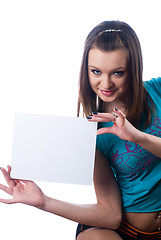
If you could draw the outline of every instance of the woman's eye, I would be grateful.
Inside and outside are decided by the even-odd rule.
[[[96,75],[99,75],[101,72],[99,70],[93,69],[92,72],[93,73]]]
[[[118,71],[113,73],[115,74],[113,75],[119,76],[123,76],[124,75],[124,71]]]

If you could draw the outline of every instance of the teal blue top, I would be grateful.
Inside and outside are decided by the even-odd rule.
[[[103,134],[97,136],[97,149],[103,153],[107,158],[110,162],[117,181],[119,185],[122,197],[123,209],[124,212],[150,212],[157,211],[161,210],[161,158],[157,157],[146,150],[139,145],[125,140],[120,139],[119,137],[113,134]],[[147,128],[142,131],[156,136],[161,137],[161,78],[157,78],[149,81],[144,82],[144,85],[154,102],[155,106],[156,113],[153,117],[152,122]],[[110,127],[114,123],[110,122],[108,123],[101,123],[99,127]]]

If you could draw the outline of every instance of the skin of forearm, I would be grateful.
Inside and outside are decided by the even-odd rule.
[[[137,133],[136,138],[134,142],[138,144],[145,149],[155,155],[161,158],[161,138],[154,136],[150,134],[145,133],[140,131],[138,131],[138,135]]]
[[[73,221],[92,226],[101,227],[99,228],[117,229],[119,226],[121,219],[121,212],[119,215],[119,211],[115,211],[115,210],[109,207],[108,209],[103,207],[99,204],[86,204],[88,205],[82,204],[83,205],[74,204],[54,199],[47,196],[45,196],[44,205],[40,208],[43,210],[57,215]]]

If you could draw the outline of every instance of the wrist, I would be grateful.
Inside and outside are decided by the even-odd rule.
[[[142,145],[142,144],[144,141],[145,137],[145,133],[140,131],[141,130],[137,130],[137,134],[136,132],[134,142],[137,144]]]
[[[44,193],[42,201],[37,207],[38,208],[44,211],[45,211],[47,205],[48,199],[48,198]]]

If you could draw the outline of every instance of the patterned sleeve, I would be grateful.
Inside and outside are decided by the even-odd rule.
[[[161,77],[157,78],[153,78],[149,81],[145,82],[145,86],[148,92],[151,92],[152,90],[153,89],[158,96],[159,97],[161,97]]]

